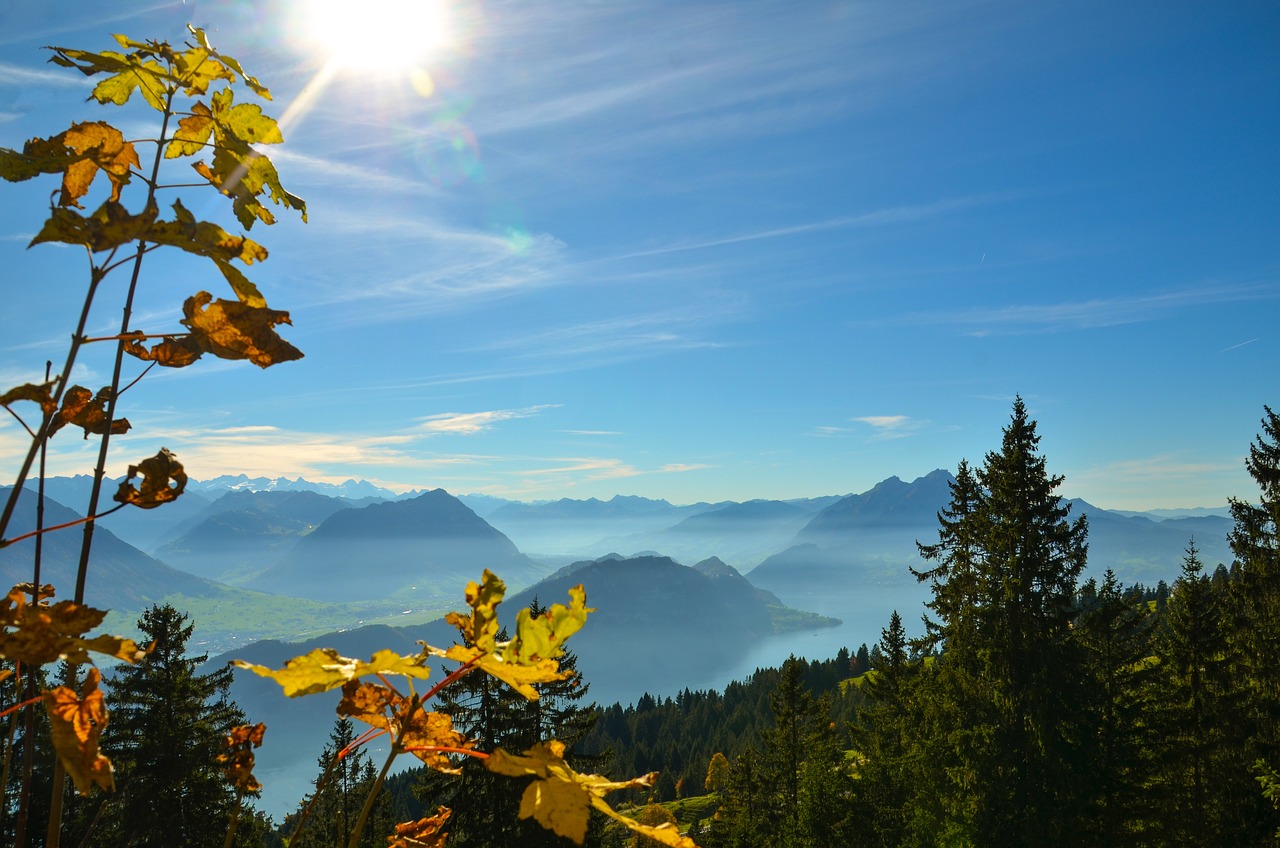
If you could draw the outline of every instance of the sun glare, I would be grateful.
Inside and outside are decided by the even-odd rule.
[[[310,42],[328,54],[333,62],[342,68],[367,72],[394,73],[420,66],[434,54],[450,46],[454,37],[446,0],[311,0],[301,5]]]

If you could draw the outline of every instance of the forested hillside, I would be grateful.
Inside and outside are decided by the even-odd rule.
[[[1062,478],[1049,474],[1035,427],[1019,399],[999,448],[975,468],[961,462],[935,540],[920,546],[929,566],[915,574],[932,588],[925,636],[910,641],[896,611],[867,659],[871,668],[840,688],[831,685],[849,658],[810,666],[798,661],[720,694],[684,692],[676,699],[607,708],[592,739],[634,768],[666,766],[670,776],[660,784],[667,797],[715,790],[714,814],[696,827],[703,846],[795,845],[1184,846],[1272,845],[1277,837],[1277,767],[1280,763],[1280,674],[1274,661],[1280,646],[1280,420],[1270,409],[1246,465],[1261,489],[1261,504],[1233,501],[1235,563],[1207,572],[1189,538],[1180,575],[1171,588],[1124,587],[1109,570],[1101,581],[1078,582],[1086,561],[1088,522],[1054,493]]]

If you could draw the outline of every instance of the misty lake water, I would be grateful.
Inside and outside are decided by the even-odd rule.
[[[840,626],[799,630],[767,638],[755,644],[734,664],[695,681],[673,681],[672,689],[654,695],[672,696],[686,687],[692,690],[722,689],[731,681],[744,680],[760,668],[779,667],[792,654],[810,660],[825,660],[835,657],[842,646],[854,653],[864,641],[869,647],[877,642],[893,611],[898,610],[909,636],[916,636],[923,630],[919,619],[925,610],[923,605],[930,595],[928,585],[911,583],[870,584],[853,591],[834,593],[792,594],[774,591],[788,606],[840,619]],[[635,697],[620,699],[625,703]]]

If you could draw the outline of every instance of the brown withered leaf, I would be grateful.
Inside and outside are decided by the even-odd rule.
[[[448,773],[457,773],[457,769],[450,760],[447,752],[437,749],[463,749],[473,747],[465,736],[453,728],[452,719],[448,714],[425,711],[418,699],[400,695],[388,687],[352,680],[342,686],[343,697],[337,708],[338,715],[357,719],[373,727],[388,730],[401,746],[435,770]]]
[[[60,243],[86,246],[95,253],[110,250],[124,244],[145,238],[157,214],[157,208],[152,204],[137,215],[133,215],[121,204],[115,201],[106,201],[90,216],[83,216],[69,209],[55,208],[28,246],[44,243]]]
[[[396,824],[394,835],[387,837],[388,848],[442,848],[446,844],[447,832],[443,830],[452,812],[441,805],[436,815],[416,821]]]
[[[90,651],[134,662],[145,654],[133,640],[107,635],[85,638],[84,634],[101,624],[107,612],[66,600],[51,604],[30,605],[27,601],[29,587],[19,586],[11,590],[0,602],[0,656],[10,660],[42,665],[60,660],[81,664],[91,662]],[[47,594],[52,595],[52,587],[44,587],[41,594]]]
[[[53,434],[68,424],[83,427],[85,439],[92,433],[102,435],[107,432],[106,406],[111,394],[110,387],[104,387],[95,395],[82,386],[75,385],[68,389],[63,397],[63,406],[54,416],[50,423],[49,434]],[[127,419],[121,418],[112,420],[110,430],[111,434],[116,435],[128,432],[131,426]]]
[[[255,759],[253,749],[262,746],[266,726],[264,722],[253,725],[241,725],[234,728],[226,738],[227,752],[218,755],[217,760],[222,767],[225,779],[241,794],[257,794],[263,787],[253,774]]]
[[[141,341],[146,337],[141,331],[125,334],[124,349],[126,353],[144,361],[153,361],[162,366],[176,368],[185,367],[200,359],[204,352],[197,342],[187,335],[175,336],[167,336],[148,349]]]
[[[45,413],[52,413],[58,408],[51,394],[53,382],[39,384],[26,383],[0,394],[0,405],[7,406],[18,401],[30,401],[39,404]]]
[[[126,479],[122,481],[114,498],[116,502],[133,504],[146,510],[174,500],[183,492],[188,479],[182,465],[167,448],[162,448],[156,455],[129,467]],[[142,478],[140,486],[135,488],[131,481],[140,474]]]
[[[57,754],[81,795],[88,794],[94,785],[110,791],[114,789],[113,769],[110,760],[99,751],[99,741],[108,718],[99,684],[102,676],[96,668],[91,668],[79,694],[68,687],[60,686],[42,693],[45,706],[49,715],[52,740]]]
[[[278,363],[302,358],[302,352],[278,336],[273,328],[280,324],[291,324],[288,312],[253,306],[238,301],[214,300],[211,294],[202,291],[185,300],[183,324],[189,328],[201,347],[207,352],[224,359],[247,359],[262,368]]]

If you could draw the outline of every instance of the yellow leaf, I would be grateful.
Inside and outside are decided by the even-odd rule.
[[[116,502],[133,504],[141,508],[150,509],[174,500],[183,492],[188,479],[182,465],[167,448],[161,448],[156,455],[129,467],[126,479],[122,481],[114,498]],[[141,485],[135,489],[131,481],[140,474],[142,478]]]
[[[302,656],[288,660],[279,671],[238,660],[233,661],[234,665],[275,681],[280,684],[286,697],[295,697],[327,691],[336,688],[360,676],[389,673],[420,679],[428,679],[431,670],[423,664],[428,657],[426,653],[413,656],[402,656],[388,650],[377,651],[368,663],[340,656],[335,650],[318,648]]]
[[[62,686],[42,693],[46,709],[49,715],[52,741],[59,758],[72,778],[79,793],[86,794],[96,785],[108,790],[114,790],[112,766],[109,759],[99,751],[99,740],[108,718],[99,686],[101,675],[97,668],[91,668],[79,695],[68,687]]]
[[[402,714],[398,714],[399,725],[398,732],[401,746],[435,770],[447,773],[460,773],[459,769],[453,766],[447,752],[430,749],[436,748],[469,749],[474,745],[461,733],[454,729],[451,715],[444,713],[424,710],[420,707],[409,712],[407,718]]]
[[[305,201],[284,189],[274,166],[268,157],[251,148],[236,150],[220,146],[216,149],[211,164],[197,161],[192,167],[222,193],[233,199],[233,210],[242,226],[249,230],[259,220],[268,225],[274,223],[274,215],[260,203],[259,197],[268,189],[273,203],[299,210],[303,221],[307,220]]]
[[[111,393],[110,387],[104,387],[95,395],[85,388],[77,385],[68,389],[63,396],[63,406],[54,416],[50,423],[49,431],[50,436],[68,424],[82,427],[86,438],[90,433],[102,435],[107,431],[106,405]],[[112,419],[110,430],[111,434],[121,434],[127,432],[131,426],[126,418]]]
[[[590,806],[590,795],[574,783],[554,780],[537,780],[527,786],[522,796],[518,814],[520,818],[532,818],[545,828],[560,836],[570,839],[580,845],[584,842],[588,823]]]
[[[165,158],[174,158],[198,154],[205,148],[213,130],[212,114],[208,107],[200,101],[193,105],[191,114],[179,120],[178,127],[165,151]]]
[[[53,47],[54,55],[49,61],[62,66],[75,68],[87,76],[110,74],[94,87],[91,97],[101,103],[126,104],[135,90],[140,91],[148,104],[158,111],[164,111],[167,91],[175,82],[164,66],[153,57],[169,48],[166,44],[152,43],[129,54],[123,54],[112,51],[94,52]],[[138,46],[137,42],[122,41],[117,37],[118,42],[132,46]]]
[[[566,679],[572,675],[572,671],[561,671],[557,660],[549,659],[530,664],[522,664],[505,660],[501,656],[474,648],[455,645],[439,654],[448,659],[470,665],[506,683],[529,700],[538,700],[540,696],[532,684],[552,682]]]
[[[395,825],[395,834],[387,838],[389,848],[444,848],[447,834],[443,829],[451,813],[446,807],[439,807],[435,816]]]
[[[571,605],[554,604],[537,617],[533,617],[528,607],[521,609],[517,615],[516,638],[504,649],[503,657],[508,662],[523,664],[533,664],[560,657],[563,653],[565,640],[585,624],[588,613],[596,611],[585,606],[585,589],[581,584],[569,590]]]
[[[584,775],[576,772],[564,761],[565,745],[557,740],[536,744],[523,755],[510,754],[500,749],[494,751],[485,762],[489,771],[508,776],[534,778],[522,796],[519,818],[532,818],[559,835],[572,839],[581,844],[585,836],[589,808],[593,807],[619,821],[633,831],[646,835],[674,848],[697,848],[691,839],[679,835],[679,831],[670,825],[648,826],[617,813],[602,799],[609,791],[650,787],[656,776],[652,774],[628,781],[616,782],[598,775]]]
[[[185,300],[183,324],[189,328],[203,350],[225,359],[247,359],[262,368],[278,363],[303,358],[302,352],[278,336],[273,328],[280,323],[291,324],[288,312],[253,306],[238,301],[214,300],[211,294],[202,291]]]
[[[236,76],[216,55],[211,49],[196,47],[174,55],[174,62],[177,73],[177,80],[188,96],[205,94],[210,84],[216,80],[235,81]]]
[[[450,612],[445,619],[458,628],[467,644],[473,646],[481,652],[488,652],[494,650],[496,637],[499,630],[496,608],[503,600],[506,590],[505,583],[486,568],[480,584],[472,581],[467,584],[465,592],[466,602],[473,609],[469,619],[461,614]]]
[[[204,31],[188,24],[188,28],[200,47],[214,55],[225,65],[241,77],[247,86],[258,95],[268,100],[272,99],[270,91],[255,78],[245,73],[238,61],[214,50],[211,46]]]

